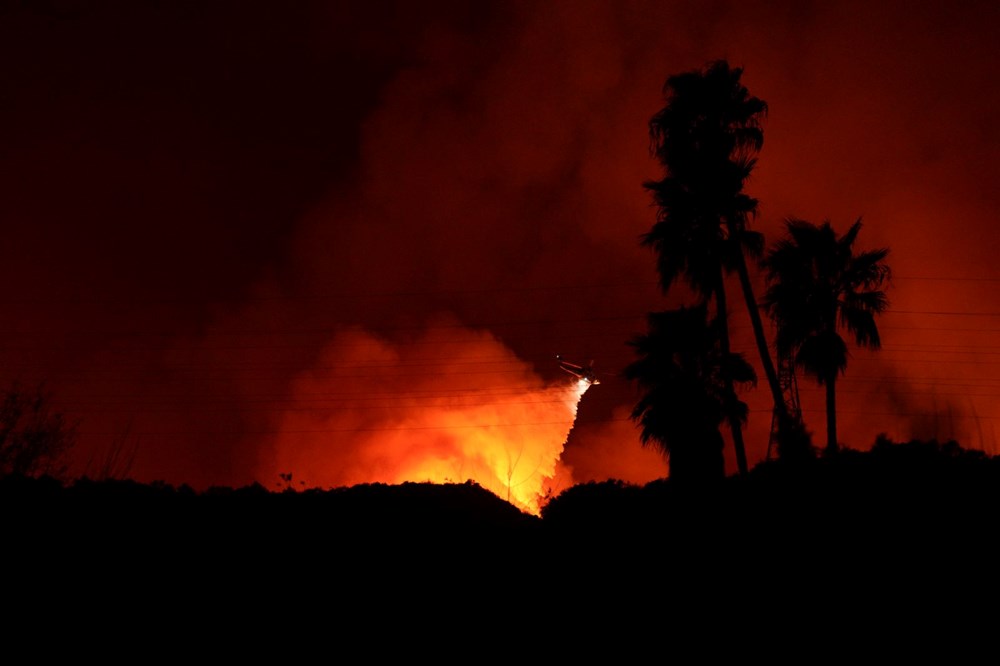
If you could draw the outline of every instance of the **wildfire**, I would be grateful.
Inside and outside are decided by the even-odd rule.
[[[342,332],[329,346],[317,366],[294,382],[292,405],[281,414],[272,456],[261,464],[261,477],[270,478],[289,472],[313,486],[342,486],[370,482],[399,483],[406,481],[445,483],[472,480],[523,510],[537,514],[554,484],[569,485],[569,470],[560,465],[560,456],[576,417],[578,405],[590,384],[585,380],[547,384],[490,333],[437,326],[417,340],[394,344],[359,330]]]

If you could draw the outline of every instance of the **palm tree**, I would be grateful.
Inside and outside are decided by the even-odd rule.
[[[742,190],[754,167],[756,154],[764,144],[760,123],[768,108],[765,102],[751,95],[741,82],[742,68],[732,68],[724,61],[717,61],[704,70],[670,76],[663,89],[667,104],[650,120],[651,151],[665,169],[663,179],[645,183],[658,207],[657,221],[641,241],[655,250],[661,286],[665,291],[682,278],[702,302],[714,297],[716,315],[722,330],[719,341],[724,355],[729,353],[728,319],[724,275],[737,271],[754,332],[755,340],[774,400],[781,430],[792,424],[771,357],[749,275],[745,255],[758,259],[763,249],[763,235],[749,230],[748,221],[756,214],[757,201]],[[739,472],[748,472],[740,421],[730,421]]]
[[[694,307],[648,314],[649,332],[628,342],[640,357],[624,370],[626,378],[636,381],[645,392],[633,411],[632,418],[640,423],[642,444],[656,446],[669,460],[671,478],[681,482],[716,479],[724,477],[723,442],[719,427],[726,420],[744,422],[748,412],[746,404],[740,401],[731,387],[732,382],[754,383],[756,379],[753,369],[740,355],[722,351],[719,342],[724,332],[720,320],[707,321],[707,306],[703,304]]]
[[[853,245],[862,226],[860,218],[839,238],[828,221],[819,226],[800,220],[787,220],[787,236],[772,247],[763,263],[767,271],[768,288],[763,303],[777,327],[776,345],[780,354],[788,354],[801,367],[826,387],[827,453],[837,451],[835,380],[846,370],[848,359],[847,345],[839,332],[842,328],[851,334],[858,345],[876,349],[880,347],[880,338],[874,317],[888,309],[888,300],[882,287],[890,279],[890,269],[884,261],[889,252],[888,247],[855,254]]]

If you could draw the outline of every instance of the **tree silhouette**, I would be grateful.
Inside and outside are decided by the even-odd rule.
[[[628,379],[636,381],[645,392],[633,411],[632,418],[640,423],[642,445],[655,445],[669,460],[671,478],[681,481],[716,479],[724,476],[722,448],[723,441],[719,428],[724,420],[740,423],[747,419],[747,405],[740,401],[732,387],[733,382],[754,383],[756,379],[753,369],[740,355],[723,351],[720,342],[725,330],[719,318],[707,322],[707,306],[703,304],[694,307],[648,314],[649,332],[628,342],[640,357],[623,371]]]
[[[52,410],[50,397],[41,386],[29,390],[15,382],[0,397],[0,476],[12,474],[31,476],[47,474],[60,475],[66,471],[65,456],[75,443],[75,430],[62,413]]]
[[[730,348],[724,275],[736,270],[751,319],[755,340],[775,403],[781,429],[785,430],[791,423],[765,337],[761,317],[749,277],[745,254],[758,258],[763,250],[763,235],[749,230],[748,220],[756,214],[757,201],[742,190],[754,167],[764,139],[760,124],[768,108],[765,102],[751,95],[740,81],[743,69],[730,67],[725,61],[717,61],[704,70],[669,76],[663,89],[667,104],[650,120],[651,150],[665,170],[663,179],[645,183],[658,207],[657,221],[641,241],[656,252],[661,285],[665,292],[677,281],[683,279],[703,303],[714,296],[716,317],[720,324],[719,344],[724,357]],[[746,473],[748,469],[740,420],[730,421],[739,472]],[[731,391],[734,378],[724,378]]]
[[[768,288],[763,303],[777,326],[776,345],[780,353],[789,353],[796,363],[826,387],[827,437],[827,452],[837,451],[835,387],[837,376],[846,370],[848,359],[847,345],[839,333],[839,329],[846,329],[860,346],[878,349],[881,341],[874,317],[888,309],[888,300],[882,287],[890,277],[890,269],[884,261],[890,251],[885,248],[855,254],[853,245],[862,226],[860,219],[839,239],[829,221],[817,226],[806,221],[793,219],[786,223],[787,237],[777,242],[769,251],[763,263],[767,271]]]

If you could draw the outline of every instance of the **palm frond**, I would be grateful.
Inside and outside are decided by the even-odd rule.
[[[855,288],[871,289],[880,287],[883,283],[891,279],[891,271],[885,260],[889,253],[889,248],[880,248],[855,255],[850,262],[846,279]]]
[[[842,303],[840,309],[843,312],[849,312],[855,310],[859,310],[874,314],[880,314],[886,311],[889,305],[889,301],[885,292],[880,290],[874,290],[870,291],[844,291],[842,298]]]
[[[852,247],[859,233],[862,226],[861,218],[858,218],[852,225],[847,232],[840,237],[838,244],[849,254]]]
[[[822,331],[806,338],[799,347],[795,356],[796,364],[803,368],[807,373],[814,376],[821,385],[825,384],[828,379],[837,374],[843,373],[847,366],[848,353],[846,344],[841,336],[834,331]]]
[[[854,334],[855,340],[859,346],[877,349],[881,346],[880,335],[874,317],[874,311],[860,308],[845,309],[841,310],[841,321],[847,330]]]
[[[765,236],[759,232],[749,230],[744,228],[738,233],[738,241],[744,252],[749,256],[756,259],[762,256],[765,244]]]
[[[838,237],[829,220],[817,225],[801,219],[791,218],[786,221],[786,236],[774,244],[760,264],[765,268],[767,287],[761,303],[777,326],[776,345],[780,353],[793,353],[799,366],[823,382],[837,372],[843,372],[847,363],[846,345],[837,332],[838,325],[847,329],[859,345],[877,348],[881,344],[874,316],[888,309],[888,297],[879,288],[891,274],[885,262],[888,248],[854,254],[853,245],[861,228],[861,220],[856,221],[844,236]]]
[[[708,320],[708,306],[701,305],[648,314],[648,333],[634,336],[628,343],[639,357],[622,371],[625,377],[638,383],[645,392],[631,413],[641,429],[641,439],[645,444],[655,446],[666,455],[680,455],[680,459],[695,460],[701,455],[713,457],[719,452],[713,450],[697,453],[699,447],[714,447],[719,438],[718,428],[726,420],[746,418],[747,409],[732,390],[727,389],[726,377],[737,383],[751,384],[757,380],[752,366],[739,354],[722,355],[720,351],[721,323],[718,319]]]

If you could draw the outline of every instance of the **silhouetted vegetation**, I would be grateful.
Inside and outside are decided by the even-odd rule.
[[[882,288],[891,273],[885,259],[890,251],[886,248],[855,253],[853,245],[861,228],[860,219],[840,238],[827,221],[819,226],[800,220],[791,220],[787,222],[787,237],[777,242],[769,251],[763,264],[767,270],[768,284],[764,304],[777,326],[776,343],[779,354],[787,355],[826,388],[827,453],[837,449],[835,384],[838,376],[846,371],[848,356],[847,345],[838,331],[844,329],[852,335],[858,345],[879,349],[880,339],[875,317],[887,310],[888,300]]]
[[[652,192],[658,210],[656,223],[641,241],[655,251],[661,286],[666,292],[677,280],[684,280],[701,302],[714,299],[714,313],[720,324],[719,346],[721,355],[728,358],[730,347],[725,275],[736,271],[751,319],[755,340],[772,395],[781,433],[795,424],[786,407],[764,332],[759,310],[751,284],[745,254],[757,259],[765,247],[762,235],[749,229],[749,222],[756,214],[758,201],[744,192],[744,186],[756,164],[756,155],[764,143],[761,122],[767,111],[767,103],[753,96],[741,82],[742,70],[718,60],[702,71],[687,72],[669,77],[664,87],[666,105],[650,120],[651,149],[664,170],[664,178],[644,184]],[[729,419],[739,472],[745,474],[748,470],[740,419],[731,415]],[[737,378],[723,375],[730,393]]]
[[[123,480],[129,478],[132,469],[139,449],[139,437],[131,435],[131,422],[116,435],[112,437],[104,451],[100,454],[95,452],[87,462],[83,476],[97,480]]]
[[[742,548],[744,563],[768,577],[802,575],[813,581],[837,580],[838,572],[816,568],[822,563],[858,573],[873,554],[887,559],[886,565],[903,572],[918,562],[925,563],[927,577],[949,575],[938,566],[975,555],[992,540],[991,529],[1000,501],[1000,458],[964,449],[954,442],[918,441],[895,443],[883,438],[868,452],[844,449],[821,458],[792,463],[781,460],[759,464],[745,477],[733,477],[705,486],[687,486],[664,480],[637,487],[610,482],[571,487],[543,509],[544,528],[570,543],[585,538],[592,544],[609,537],[630,552],[697,552],[709,558],[730,546]],[[650,544],[648,532],[658,533],[656,549],[632,551],[631,545]],[[704,571],[695,562],[692,571]]]
[[[759,464],[749,473],[691,485],[663,479],[640,487],[617,481],[575,485],[548,502],[539,518],[524,514],[476,484],[370,484],[328,490],[270,491],[257,484],[241,488],[214,488],[201,492],[160,483],[79,480],[68,485],[48,477],[7,476],[0,480],[7,560],[72,550],[73,558],[98,562],[102,568],[123,566],[194,567],[202,577],[231,561],[252,561],[268,567],[338,567],[337,576],[376,576],[371,585],[400,580],[423,581],[432,572],[458,586],[470,574],[478,584],[523,581],[513,573],[544,579],[581,570],[586,586],[618,576],[635,581],[646,560],[668,568],[686,560],[691,574],[710,571],[710,560],[738,546],[743,560],[767,567],[768,575],[798,573],[823,578],[830,572],[809,572],[817,557],[850,557],[857,564],[876,551],[916,561],[986,547],[1000,497],[1000,459],[947,442],[892,442],[882,436],[868,453],[844,448],[831,455],[794,463],[782,460]]]
[[[42,386],[26,387],[14,382],[0,397],[0,476],[11,474],[29,476],[49,475],[58,476],[63,474],[67,467],[66,457],[75,442],[75,428],[62,413],[52,408],[51,397]]]
[[[653,444],[669,459],[671,477],[676,481],[685,483],[709,480],[724,477],[723,440],[718,427],[725,421],[745,422],[748,412],[746,404],[739,400],[732,388],[734,382],[753,383],[757,379],[752,368],[739,354],[723,354],[720,340],[724,335],[719,319],[707,320],[707,307],[703,304],[695,307],[649,314],[649,333],[635,338],[629,343],[641,358],[625,368],[624,375],[639,384],[644,393],[631,415],[641,426],[642,445]]]
[[[735,387],[757,381],[752,367],[730,348],[725,277],[737,272],[772,395],[785,451],[811,451],[805,426],[786,409],[751,286],[746,257],[759,258],[765,239],[748,228],[758,202],[743,191],[764,141],[760,123],[768,107],[741,84],[742,70],[717,61],[702,71],[671,76],[665,85],[666,105],[650,122],[653,152],[665,171],[663,179],[646,184],[658,206],[657,221],[641,241],[655,251],[662,289],[684,280],[697,298],[695,306],[648,314],[648,331],[629,342],[639,357],[624,371],[644,392],[631,416],[641,425],[641,441],[668,456],[672,476],[640,487],[615,480],[575,485],[546,503],[540,517],[525,514],[477,484],[377,483],[325,490],[305,488],[292,472],[282,472],[273,487],[195,489],[125,480],[138,444],[124,433],[95,472],[99,479],[58,480],[74,432],[40,390],[10,389],[0,407],[0,497],[8,555],[27,563],[41,554],[68,551],[105,572],[123,564],[160,574],[195,571],[197,581],[214,581],[233,570],[250,571],[236,586],[253,587],[262,571],[323,576],[344,588],[359,584],[364,597],[405,582],[419,603],[441,604],[442,585],[457,594],[524,596],[531,610],[554,578],[578,574],[582,584],[648,591],[646,575],[673,586],[693,578],[700,593],[726,583],[714,558],[723,554],[731,572],[762,572],[802,583],[830,577],[845,557],[924,557],[946,547],[961,553],[975,552],[988,542],[1000,493],[1000,459],[947,442],[893,442],[881,435],[868,453],[836,447],[835,380],[847,367],[847,348],[837,329],[847,329],[858,344],[879,347],[875,316],[885,310],[886,249],[854,254],[860,222],[839,239],[828,224],[788,223],[788,238],[775,245],[764,262],[770,283],[764,304],[778,325],[777,347],[827,387],[828,456],[790,455],[749,468],[741,434],[748,410]],[[724,476],[722,423],[731,428],[740,476]],[[810,569],[821,554],[825,570]],[[674,603],[675,596],[661,595],[655,601]]]

